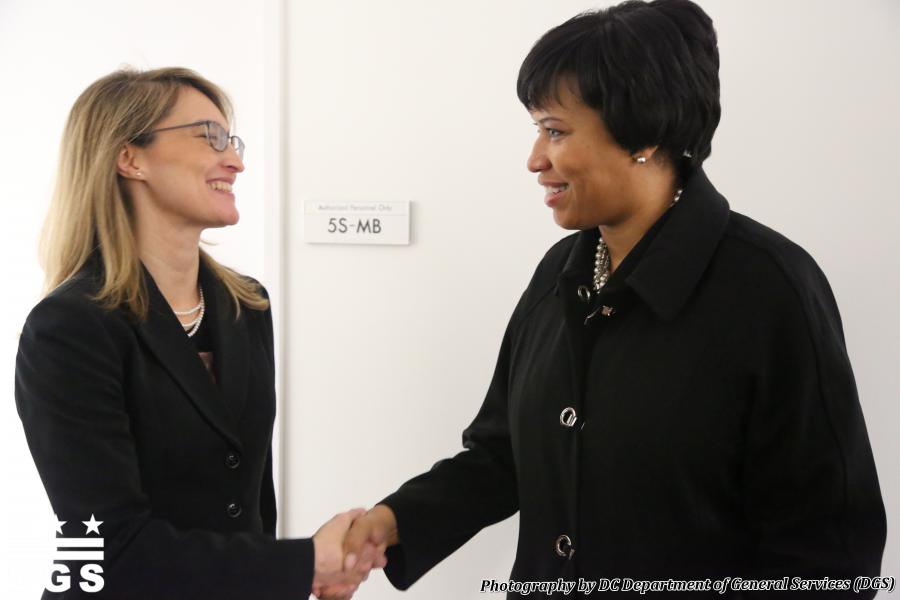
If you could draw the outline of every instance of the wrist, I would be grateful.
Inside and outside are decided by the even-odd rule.
[[[387,546],[392,546],[399,543],[399,539],[396,516],[391,508],[383,504],[379,504],[368,511],[367,515],[378,521],[386,535],[386,542]]]

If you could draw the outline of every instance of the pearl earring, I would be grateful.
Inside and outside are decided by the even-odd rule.
[[[143,175],[144,174],[140,171],[137,171],[136,174],[137,177],[142,177]]]
[[[647,160],[646,157],[642,156],[639,156],[635,158],[635,161],[639,164],[645,164]]]

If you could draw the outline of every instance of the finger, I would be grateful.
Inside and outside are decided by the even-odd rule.
[[[377,557],[373,566],[374,569],[384,569],[387,565],[388,561],[386,556],[383,552]]]
[[[342,513],[337,514],[332,520],[340,524],[346,531],[353,523],[357,519],[366,511],[361,508],[355,508]]]
[[[358,562],[357,569],[359,571],[367,572],[371,569],[376,557],[376,547],[371,543],[364,543],[363,549]]]
[[[362,508],[355,508],[350,510],[345,513],[347,515],[351,518],[351,521],[354,521],[366,513],[366,509]]]

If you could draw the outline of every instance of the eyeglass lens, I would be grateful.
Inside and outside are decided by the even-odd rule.
[[[237,136],[229,136],[227,131],[217,123],[213,122],[207,122],[207,128],[208,136],[211,146],[216,150],[220,152],[224,151],[230,142],[241,160],[243,157],[244,145],[241,139]]]

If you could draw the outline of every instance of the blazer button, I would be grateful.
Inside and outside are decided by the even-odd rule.
[[[232,502],[227,505],[226,510],[227,515],[231,518],[235,518],[239,517],[242,513],[242,508],[240,504],[235,502]]]
[[[571,407],[567,407],[562,410],[560,417],[560,422],[563,426],[568,427],[573,427],[577,420],[577,415],[575,409]]]
[[[564,534],[557,537],[555,548],[558,555],[567,559],[571,559],[574,554],[575,549],[569,536]]]
[[[240,458],[239,454],[233,451],[229,451],[226,455],[225,460],[225,465],[230,469],[236,469],[240,464]]]
[[[591,298],[591,291],[589,287],[585,285],[579,285],[577,289],[577,294],[579,299],[584,303],[590,302]]]

